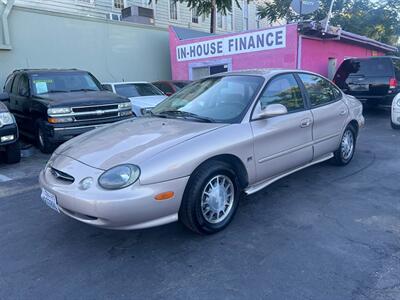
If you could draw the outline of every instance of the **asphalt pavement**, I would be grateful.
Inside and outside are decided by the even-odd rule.
[[[20,164],[11,166],[0,163],[0,299],[260,299],[311,299],[400,300],[400,131],[391,130],[388,113],[383,112],[368,112],[366,128],[361,131],[354,159],[347,167],[338,167],[325,163],[308,168],[281,180],[242,201],[235,219],[225,231],[211,236],[197,236],[178,223],[140,231],[113,231],[94,228],[58,214],[44,205],[40,198],[40,191],[37,184],[38,173],[48,158],[31,147],[24,151],[25,156]]]

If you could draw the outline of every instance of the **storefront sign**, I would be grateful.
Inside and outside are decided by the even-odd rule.
[[[178,46],[176,49],[176,55],[179,62],[220,56],[254,52],[258,51],[262,51],[286,47],[286,26],[283,27],[273,28],[260,31],[231,36],[219,39],[214,39],[206,41],[194,43]]]

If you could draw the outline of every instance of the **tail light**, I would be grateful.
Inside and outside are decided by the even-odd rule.
[[[397,87],[398,83],[399,82],[395,79],[397,78],[391,78],[389,81],[389,88],[391,89],[395,89]]]

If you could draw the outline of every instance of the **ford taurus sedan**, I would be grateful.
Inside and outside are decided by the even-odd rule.
[[[179,220],[190,229],[201,234],[215,233],[225,228],[234,217],[242,194],[252,194],[264,188],[273,182],[289,174],[322,161],[331,160],[338,165],[347,165],[351,160],[355,150],[358,133],[364,122],[361,103],[351,96],[345,95],[332,83],[319,75],[303,71],[281,70],[259,70],[227,73],[206,78],[192,84],[162,102],[153,109],[150,116],[122,121],[90,132],[68,141],[57,149],[40,175],[42,198],[51,208],[70,217],[88,224],[111,229],[139,229],[165,224]]]

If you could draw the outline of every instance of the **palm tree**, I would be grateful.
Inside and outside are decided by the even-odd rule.
[[[225,15],[232,10],[232,0],[175,0],[181,3],[187,3],[187,7],[197,10],[198,15],[210,16],[210,33],[216,33],[216,25],[217,11]],[[240,8],[239,0],[234,0],[237,6]],[[149,0],[150,4],[153,0]]]

